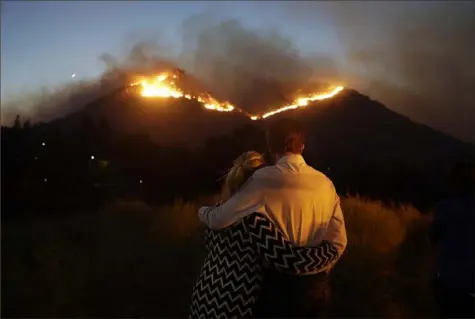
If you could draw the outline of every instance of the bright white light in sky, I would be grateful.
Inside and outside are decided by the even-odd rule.
[[[70,76],[73,78],[75,78],[76,77],[76,73],[74,73]]]

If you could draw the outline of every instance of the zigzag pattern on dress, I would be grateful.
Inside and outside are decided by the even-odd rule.
[[[264,215],[255,213],[245,218],[244,224],[247,229],[252,242],[259,256],[278,270],[283,273],[300,275],[304,274],[317,273],[328,266],[332,262],[338,258],[338,251],[332,244],[327,241],[322,241],[319,246],[311,248],[293,246],[291,242],[286,239],[281,231]]]
[[[330,263],[338,258],[338,251],[329,242],[322,242],[319,246],[310,248],[293,246],[271,220],[261,214],[255,213],[245,217],[235,224],[220,231],[216,231],[209,229],[205,229],[206,246],[208,253],[196,284],[193,288],[190,318],[200,318],[204,319],[217,318],[239,318],[252,316],[252,309],[258,297],[265,269],[262,265],[267,264],[285,273],[300,275],[319,272],[325,269]]]
[[[221,231],[205,230],[206,242],[208,253],[197,282],[192,292],[191,318],[238,318],[251,316],[252,306],[255,302],[256,291],[259,287],[260,275],[260,265],[256,262],[255,253],[242,222]]]

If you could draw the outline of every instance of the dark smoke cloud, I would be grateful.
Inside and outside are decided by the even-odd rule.
[[[83,81],[70,84],[66,84],[52,89],[44,88],[34,92],[26,92],[20,96],[2,103],[2,125],[10,125],[17,114],[21,115],[22,120],[29,119],[35,123],[49,120],[69,114],[79,109],[100,96],[111,87],[101,81]]]
[[[290,2],[281,4],[280,9],[291,23],[300,23],[305,20],[307,26],[314,22],[317,29],[316,13],[325,15],[335,31],[344,49],[348,64],[361,72],[345,75],[348,84],[384,102],[390,107],[419,121],[436,127],[470,141],[475,142],[475,65],[475,1],[454,1],[438,2],[434,1],[392,2],[373,1],[369,2],[336,2]]]
[[[292,93],[309,82],[316,71],[318,72],[318,64],[323,62],[327,65],[327,60],[318,58],[311,60],[304,59],[290,39],[286,38],[275,29],[263,30],[252,30],[243,26],[240,22],[235,20],[221,21],[214,21],[206,15],[192,16],[183,23],[184,54],[181,58],[201,81],[219,98],[229,100],[233,103],[249,111],[264,111],[266,105],[278,105],[291,98]]]

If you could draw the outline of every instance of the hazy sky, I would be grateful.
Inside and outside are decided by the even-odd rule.
[[[105,52],[119,57],[126,55],[132,42],[154,39],[171,54],[180,52],[183,46],[184,33],[193,33],[193,27],[184,30],[184,21],[204,13],[222,20],[237,19],[243,27],[255,30],[278,30],[301,55],[317,57],[319,68],[329,67],[337,78],[343,79],[346,84],[385,102],[389,107],[415,119],[469,140],[475,141],[475,134],[472,129],[475,119],[474,101],[475,93],[475,6],[473,1],[443,2],[428,1],[407,3],[398,1],[385,3],[381,1],[319,2],[251,2],[148,1],[144,2],[106,1],[73,1],[37,2],[3,1],[1,25],[1,88],[2,106],[8,101],[29,93],[99,76],[105,71],[105,63],[98,58]],[[2,108],[2,113],[17,108],[11,103]]]

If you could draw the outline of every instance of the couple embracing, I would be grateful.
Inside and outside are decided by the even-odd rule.
[[[292,119],[283,119],[270,125],[267,136],[269,150],[275,160],[275,165],[266,166],[261,154],[251,151],[241,155],[226,176],[223,189],[223,201],[216,206],[202,207],[199,211],[199,218],[205,225],[207,255],[199,277],[193,289],[190,318],[231,318],[326,317],[329,304],[329,272],[345,250],[347,242],[345,225],[338,196],[332,182],[323,174],[307,165],[302,155],[305,144],[305,134],[300,123]]]

